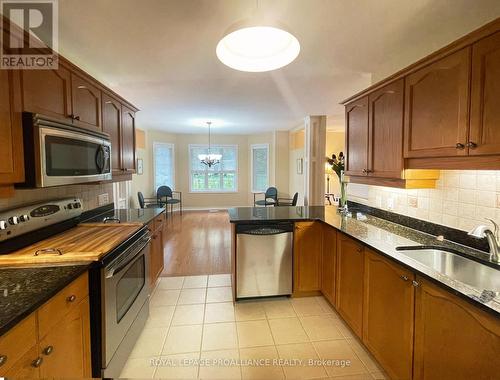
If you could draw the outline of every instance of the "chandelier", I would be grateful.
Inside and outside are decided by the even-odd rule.
[[[208,128],[208,153],[206,154],[199,154],[198,157],[201,163],[209,167],[209,168],[219,163],[223,155],[219,154],[212,154],[211,151],[211,126],[212,122],[207,122]]]

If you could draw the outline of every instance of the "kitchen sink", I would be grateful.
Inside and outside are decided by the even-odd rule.
[[[409,249],[400,250],[400,253],[417,261],[453,279],[482,290],[488,290],[496,292],[500,292],[500,271],[483,264],[474,261],[453,253],[436,249],[417,249],[413,250]]]

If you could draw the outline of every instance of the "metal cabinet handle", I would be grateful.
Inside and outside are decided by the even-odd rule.
[[[409,280],[408,276],[404,275],[401,275],[400,278],[404,281],[408,281]]]
[[[42,351],[44,355],[50,355],[53,351],[54,350],[53,346],[49,346],[51,345],[47,346],[47,347],[42,350],[44,351]]]
[[[7,356],[5,355],[0,355],[0,366],[4,365],[7,361]]]
[[[477,144],[473,142],[468,142],[467,145],[467,147],[473,149],[477,147]]]
[[[32,361],[31,366],[35,368],[37,368],[41,366],[43,362],[43,358],[42,357],[38,357],[38,358]]]
[[[367,169],[363,169],[362,172],[366,174],[368,172]]]
[[[455,148],[461,150],[465,149],[465,145],[461,143],[457,143],[455,147],[457,147]]]
[[[75,295],[71,295],[66,298],[67,302],[73,302],[75,301],[77,297]]]
[[[418,281],[412,280],[412,285],[415,287],[419,287],[420,285],[420,283]]]

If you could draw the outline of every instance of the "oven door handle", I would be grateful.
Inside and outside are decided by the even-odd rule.
[[[138,254],[135,254],[128,260],[123,264],[116,267],[117,268],[112,268],[108,270],[105,276],[106,279],[109,279],[113,277],[119,273],[124,269],[131,263],[134,258],[138,256]],[[151,237],[148,237],[145,242],[145,244],[136,252],[141,252],[150,242],[152,240]]]

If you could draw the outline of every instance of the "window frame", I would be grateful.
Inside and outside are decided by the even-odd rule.
[[[166,146],[172,150],[172,190],[175,190],[175,184],[176,180],[175,173],[175,144],[171,143],[155,141],[156,142],[153,142],[152,158],[153,168],[153,177],[154,193],[156,196],[156,192],[159,186],[157,185],[156,180],[156,159],[155,154],[156,150],[156,146],[160,145],[162,146]]]
[[[266,143],[262,143],[264,144],[251,144],[250,151],[250,165],[251,187],[251,193],[256,194],[262,193],[266,191],[265,190],[263,191],[259,190],[255,190],[254,185],[254,171],[253,173],[254,165],[254,157],[253,153],[254,149],[259,149],[266,148],[267,150],[267,187],[269,187],[270,179],[270,144]]]
[[[193,174],[195,172],[208,174],[210,172],[207,166],[204,171],[198,170],[192,170],[192,158],[191,152],[193,148],[203,148],[208,149],[208,144],[188,144],[189,170],[189,193],[198,194],[227,194],[238,193],[239,167],[239,148],[238,144],[211,144],[211,149],[216,148],[234,148],[235,152],[235,170],[226,170],[212,171],[218,173],[234,173],[235,177],[235,186],[234,190],[225,190],[221,189],[215,190],[193,190]],[[205,180],[205,184],[208,188],[208,176],[206,176]]]

